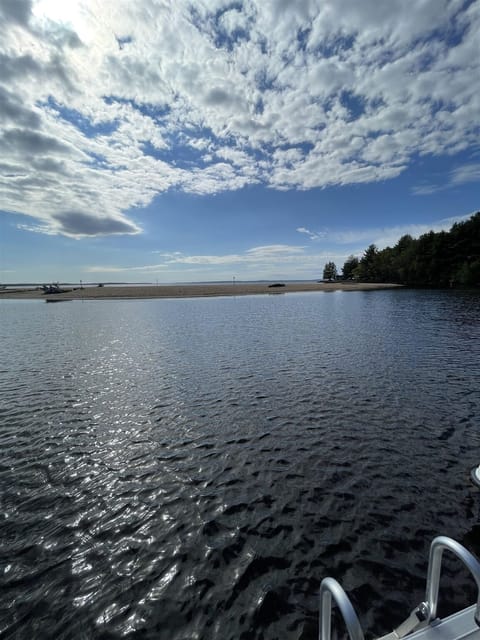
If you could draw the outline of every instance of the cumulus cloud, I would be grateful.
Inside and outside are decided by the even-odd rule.
[[[58,138],[27,129],[13,128],[5,131],[0,138],[0,143],[7,153],[31,156],[36,156],[47,153],[68,153],[69,149],[68,145],[58,139]]]
[[[3,0],[0,4],[0,16],[8,22],[15,24],[19,24],[23,26],[27,26],[29,21],[32,4],[32,0]]]
[[[14,95],[0,86],[0,122],[11,122],[20,126],[34,130],[40,126],[40,115],[31,109],[25,108],[20,100]]]
[[[479,1],[425,0],[413,6],[401,0],[379,3],[375,0],[309,0],[265,2],[246,0],[240,3],[206,0],[160,3],[149,0],[109,0],[99,3],[34,0],[1,0],[0,5],[0,107],[2,163],[10,169],[0,171],[1,209],[37,218],[39,228],[78,236],[111,233],[138,233],[138,225],[131,219],[131,208],[148,205],[155,196],[172,188],[198,194],[211,194],[261,183],[276,189],[301,189],[374,182],[397,177],[419,156],[459,153],[478,145],[480,104]],[[478,164],[457,169],[446,186],[451,187],[478,179]],[[86,218],[63,217],[65,212],[99,212]],[[436,191],[437,185],[418,184],[416,194]]]
[[[104,215],[100,217],[81,211],[67,211],[57,213],[52,216],[55,222],[59,223],[59,231],[64,234],[75,237],[82,236],[108,235],[115,234],[131,234],[140,232],[140,228],[129,221]]]

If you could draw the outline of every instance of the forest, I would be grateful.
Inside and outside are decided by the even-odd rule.
[[[454,224],[450,230],[437,232],[431,231],[415,239],[408,235],[401,237],[395,246],[380,250],[373,244],[368,247],[360,259],[350,255],[343,267],[343,279],[352,279],[368,282],[388,282],[421,287],[480,287],[480,211],[467,220]],[[333,263],[326,263],[323,277],[329,278],[332,270]]]

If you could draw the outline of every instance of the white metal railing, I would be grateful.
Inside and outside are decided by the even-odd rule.
[[[360,623],[353,607],[349,599],[344,590],[338,582],[332,578],[328,577],[323,580],[320,587],[320,602],[319,625],[319,640],[331,640],[331,602],[332,596],[341,612],[351,640],[364,640],[363,632]]]
[[[477,603],[474,617],[476,623],[480,628],[480,562],[466,549],[456,541],[445,536],[439,536],[432,541],[430,549],[426,589],[426,599],[415,608],[407,619],[392,632],[377,640],[399,640],[415,630],[428,625],[436,617],[443,551],[448,550],[460,559],[473,576],[477,585]],[[332,596],[340,611],[351,640],[364,640],[364,635],[356,613],[347,595],[339,583],[332,578],[325,578],[322,582],[320,588],[319,633],[319,640],[331,640],[331,618]]]
[[[441,564],[444,550],[449,550],[460,559],[473,576],[477,585],[477,605],[475,613],[475,621],[480,627],[480,562],[466,549],[456,541],[445,536],[439,536],[433,540],[430,549],[426,591],[426,605],[428,609],[427,623],[436,617],[441,568]]]

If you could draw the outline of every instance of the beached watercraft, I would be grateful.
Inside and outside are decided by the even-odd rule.
[[[377,640],[399,640],[408,635],[410,640],[480,640],[480,563],[467,549],[451,538],[439,536],[431,543],[427,576],[425,600],[416,607],[405,621],[389,634],[383,636]],[[443,619],[436,617],[442,558],[444,550],[450,551],[462,562],[472,575],[477,585],[477,603],[459,611]],[[351,602],[340,584],[332,578],[325,578],[321,583],[320,598],[319,640],[331,640],[331,615],[332,597],[340,610],[351,640],[364,640],[363,630]]]

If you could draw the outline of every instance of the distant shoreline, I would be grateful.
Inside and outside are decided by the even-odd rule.
[[[46,294],[41,290],[35,289],[6,289],[0,290],[0,299],[22,299],[65,300],[94,300],[127,299],[172,298],[186,298],[231,296],[267,294],[277,294],[305,292],[354,291],[364,291],[401,288],[402,285],[387,283],[360,283],[339,281],[329,283],[301,282],[291,283],[287,282],[282,286],[273,286],[267,283],[249,283],[195,284],[121,286],[96,286],[88,287],[64,288],[62,293]]]

